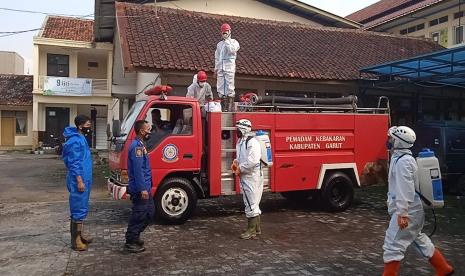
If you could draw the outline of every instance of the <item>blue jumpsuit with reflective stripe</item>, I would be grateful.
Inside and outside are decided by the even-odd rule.
[[[70,194],[69,196],[70,214],[72,220],[77,221],[81,221],[86,218],[88,211],[89,196],[92,185],[92,158],[90,150],[85,137],[79,133],[76,127],[67,127],[63,134],[66,139],[63,149],[62,158],[68,170],[67,177],[67,188]],[[77,176],[81,176],[85,186],[85,192],[78,192],[77,182]]]

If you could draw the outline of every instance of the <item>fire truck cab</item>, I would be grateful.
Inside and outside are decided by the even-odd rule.
[[[133,126],[136,120],[145,120],[152,124],[151,138],[146,144],[152,171],[152,188],[158,217],[172,223],[181,223],[190,218],[196,207],[197,199],[240,194],[240,185],[238,179],[229,168],[235,156],[236,133],[235,121],[245,118],[252,122],[254,131],[261,130],[268,134],[271,142],[273,165],[269,167],[262,166],[264,181],[264,192],[279,192],[286,198],[292,200],[304,200],[310,197],[317,198],[329,209],[335,211],[342,211],[348,208],[353,200],[354,188],[361,186],[360,179],[362,172],[367,171],[367,166],[387,160],[386,142],[389,117],[387,108],[362,109],[354,107],[346,109],[310,106],[299,107],[271,105],[265,106],[239,106],[237,112],[219,112],[205,113],[197,100],[183,97],[160,95],[149,94],[146,99],[135,102],[122,123],[114,120],[109,157],[110,174],[108,185],[110,190],[126,186],[128,181],[127,166],[128,147],[136,136]]]

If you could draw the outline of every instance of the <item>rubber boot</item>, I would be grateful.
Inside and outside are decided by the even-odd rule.
[[[258,220],[258,216],[252,218],[248,218],[248,225],[247,230],[243,233],[240,235],[241,239],[247,239],[255,238],[256,236],[256,225]]]
[[[84,234],[83,228],[84,229],[83,225],[82,223],[82,227],[81,238],[82,242],[88,245],[89,244],[93,242],[93,239],[88,235]]]
[[[78,251],[83,251],[87,250],[87,246],[86,244],[82,242],[81,237],[82,223],[71,221],[71,246],[73,250]]]
[[[384,271],[382,275],[383,276],[397,276],[400,269],[400,262],[398,261],[391,261],[393,262],[385,263],[384,266]]]
[[[437,248],[435,251],[433,255],[430,259],[429,261],[433,267],[434,267],[436,272],[436,276],[448,276],[453,274],[454,273],[454,269],[448,264],[444,257]]]
[[[229,109],[229,97],[223,97],[222,99],[221,97],[222,112],[227,112],[231,111]]]
[[[262,234],[261,229],[261,215],[259,215],[257,220],[256,229],[256,233],[257,235],[261,235]]]
[[[227,103],[229,112],[233,112],[235,111],[234,106],[234,98],[232,97],[228,97]]]

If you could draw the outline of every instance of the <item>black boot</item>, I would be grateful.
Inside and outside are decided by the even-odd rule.
[[[129,242],[127,241],[125,245],[125,248],[128,252],[133,253],[140,253],[146,250],[145,249],[145,248],[137,243],[136,241]]]
[[[229,112],[233,112],[235,111],[234,104],[234,97],[228,97],[228,108]]]
[[[134,239],[134,243],[140,246],[143,246],[144,245],[144,241],[139,238],[135,240]]]

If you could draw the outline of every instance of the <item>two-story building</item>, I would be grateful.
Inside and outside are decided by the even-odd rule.
[[[444,47],[452,47],[465,44],[465,34],[464,30],[465,22],[465,0],[381,0],[367,7],[347,16],[346,18],[363,24],[362,29],[371,31],[384,32],[400,35],[429,38]]]
[[[39,141],[52,146],[55,142],[53,137],[62,137],[63,129],[69,125],[74,125],[73,120],[77,114],[86,114],[93,120],[94,135],[87,140],[91,148],[102,149],[107,149],[107,138],[106,134],[108,111],[112,104],[111,89],[113,50],[111,43],[94,43],[93,28],[93,20],[64,17],[50,16],[45,19],[42,30],[33,40],[34,81],[33,92],[33,145],[37,145]]]

